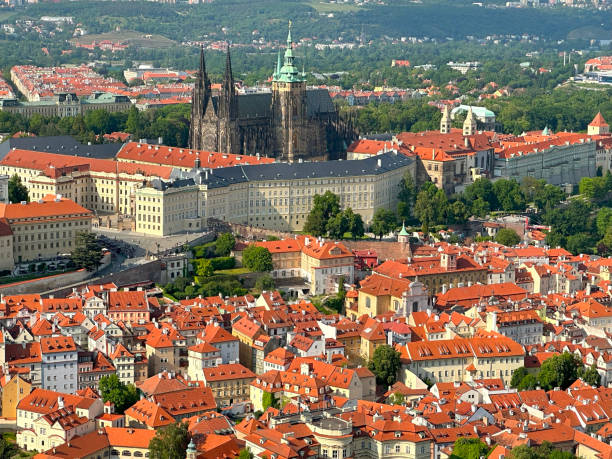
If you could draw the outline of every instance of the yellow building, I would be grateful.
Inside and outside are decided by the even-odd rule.
[[[242,365],[237,363],[231,364],[222,364],[215,367],[209,367],[202,370],[204,378],[203,379],[205,385],[211,388],[218,408],[222,409],[231,406],[236,403],[245,402],[249,401],[250,391],[250,385],[256,376],[252,371]]]
[[[252,321],[245,317],[232,324],[232,334],[239,339],[239,359],[241,364],[248,368],[253,368],[254,363],[253,354],[253,346],[255,341],[263,332],[261,326]]]
[[[29,394],[32,388],[32,384],[17,374],[7,379],[7,377],[3,378],[2,391],[2,418],[16,419],[17,415],[17,406],[19,402]]]
[[[372,359],[375,351],[378,346],[385,345],[387,341],[386,335],[383,327],[381,323],[372,318],[369,318],[364,325],[359,337],[361,337],[360,344],[360,351],[361,357],[368,361]]]
[[[70,252],[74,249],[76,237],[79,233],[90,231],[93,215],[90,211],[70,200],[60,197],[50,196],[43,200],[35,202],[11,204],[0,204],[0,218],[5,218],[13,234],[13,258],[15,262],[22,262],[55,258],[62,253]]]
[[[182,232],[199,232],[203,228],[199,199],[200,195],[198,187],[192,182],[184,180],[172,182],[163,182],[159,180],[153,180],[148,186],[135,190],[135,207],[136,231],[145,233],[149,235],[165,236]]]

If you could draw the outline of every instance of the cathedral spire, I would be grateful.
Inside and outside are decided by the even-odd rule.
[[[287,46],[288,50],[292,48],[292,36],[291,34],[292,22],[290,19],[288,26]]]
[[[220,99],[220,116],[233,119],[237,114],[237,104],[235,87],[232,70],[230,47],[228,43],[226,58],[226,63],[224,76],[222,86],[222,96]]]
[[[223,85],[224,88],[227,93],[234,93],[234,82],[233,78],[231,61],[230,48],[229,44],[228,44],[226,56],[226,61],[224,78]]]

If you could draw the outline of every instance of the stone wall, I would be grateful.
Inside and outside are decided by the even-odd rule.
[[[0,285],[0,293],[4,295],[24,294],[33,293],[38,293],[68,285],[85,280],[93,274],[83,269],[76,271],[50,276],[38,279],[34,279],[10,284]]]

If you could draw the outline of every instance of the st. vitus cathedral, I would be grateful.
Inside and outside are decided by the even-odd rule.
[[[356,136],[352,123],[340,118],[327,90],[307,88],[305,74],[296,69],[290,28],[283,63],[279,51],[276,69],[273,75],[272,91],[243,94],[237,94],[232,73],[230,51],[227,51],[225,73],[220,93],[213,95],[206,70],[203,49],[200,56],[200,65],[195,86],[193,91],[189,145],[193,149],[240,154],[264,154],[288,161],[338,158]]]

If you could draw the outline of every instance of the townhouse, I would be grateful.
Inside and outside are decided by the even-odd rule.
[[[400,348],[402,355],[402,381],[409,387],[414,387],[416,383],[416,378],[433,382],[443,382],[466,381],[471,379],[494,378],[500,378],[505,384],[509,384],[513,373],[516,369],[524,365],[524,358],[525,352],[522,346],[509,338],[493,332],[478,333],[472,338],[455,338],[451,340],[421,341],[407,343]]]
[[[250,397],[250,384],[257,375],[250,370],[237,362],[232,364],[223,364],[202,369],[203,376],[202,380],[206,386],[212,389],[213,395],[219,409],[230,407],[235,404],[249,401]]]

